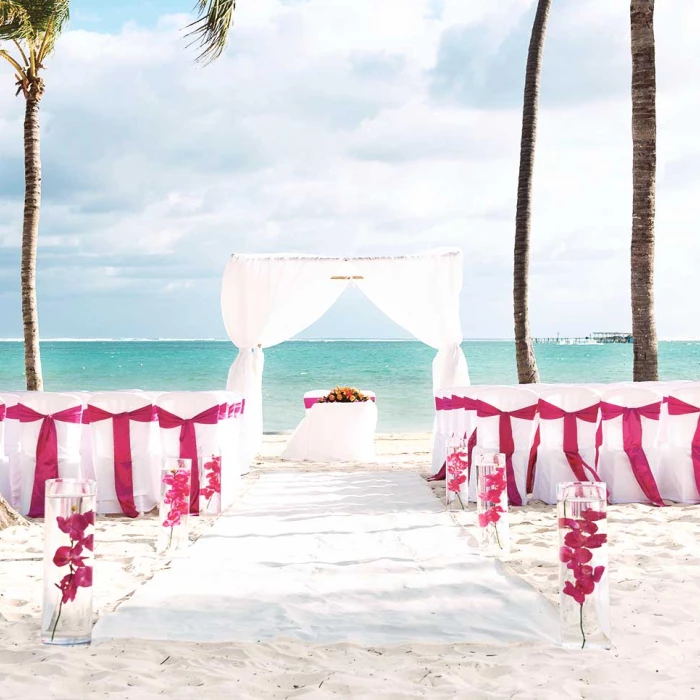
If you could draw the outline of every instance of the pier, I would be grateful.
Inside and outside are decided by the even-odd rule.
[[[617,344],[633,344],[633,337],[631,333],[609,332],[594,332],[587,336],[583,337],[562,337],[558,335],[555,337],[541,337],[532,339],[534,343],[541,344],[580,345]]]

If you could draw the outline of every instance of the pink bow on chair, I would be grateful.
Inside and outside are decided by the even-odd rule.
[[[579,450],[577,420],[582,420],[586,422],[596,424],[600,405],[599,403],[577,411],[568,412],[540,398],[539,403],[540,420],[554,420],[563,418],[563,449],[567,460],[575,477],[579,481],[589,481],[590,477],[586,475],[586,469],[596,482],[601,480],[595,469],[588,465],[582,457]]]
[[[160,428],[175,428],[180,427],[180,434],[179,439],[180,445],[179,458],[192,460],[191,477],[190,513],[199,514],[199,470],[195,424],[214,425],[218,423],[221,409],[218,404],[189,419],[184,419],[161,408],[157,409]]]
[[[499,451],[505,454],[506,460],[507,492],[510,504],[518,506],[522,505],[522,500],[516,484],[512,460],[515,449],[511,419],[534,420],[537,414],[538,405],[536,404],[513,411],[503,411],[483,401],[477,400],[477,416],[482,417],[499,417]]]
[[[634,476],[647,499],[656,506],[664,506],[663,502],[642,444],[642,436],[641,417],[653,420],[659,420],[661,407],[661,401],[641,407],[629,408],[601,401],[601,415],[602,421],[609,420],[622,416],[623,448],[629,459]],[[601,445],[602,435],[602,430],[598,441]]]
[[[76,424],[80,424],[83,410],[82,406],[73,407],[51,414],[42,414],[20,403],[12,408],[11,417],[23,423],[42,421],[38,437],[36,449],[36,464],[29,513],[29,517],[44,517],[45,485],[47,480],[58,478],[58,441],[55,421]]]
[[[133,488],[133,467],[130,436],[130,421],[151,422],[157,418],[154,405],[148,405],[132,411],[115,414],[92,405],[87,405],[85,420],[88,424],[112,418],[113,424],[114,478],[115,486],[115,491],[123,513],[129,517],[138,517],[138,511],[135,506]]]
[[[700,414],[697,425],[691,444],[691,455],[696,486],[700,494]],[[700,413],[700,408],[687,403],[670,395],[667,401],[669,415],[689,415],[695,413]]]

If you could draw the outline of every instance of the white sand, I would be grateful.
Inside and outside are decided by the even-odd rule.
[[[112,696],[122,698],[363,698],[383,700],[417,698],[608,698],[700,698],[700,548],[700,508],[676,506],[662,509],[635,505],[610,507],[610,578],[614,651],[567,651],[543,642],[525,642],[509,646],[454,644],[409,644],[367,647],[343,643],[315,645],[299,641],[209,644],[123,640],[83,648],[61,649],[38,644],[43,541],[41,527],[15,528],[0,533],[0,698],[75,698]],[[98,565],[95,590],[97,615],[109,613],[157,570],[167,565],[153,551],[157,525],[153,517],[136,520],[104,519],[98,525]],[[557,598],[557,575],[555,517],[551,506],[533,505],[511,512],[511,534],[516,548],[508,565],[555,603]],[[347,468],[429,472],[428,436],[396,436],[379,440],[379,451],[386,457],[382,464]],[[261,464],[244,480],[246,489],[261,471],[289,471],[290,465],[276,460],[285,438],[269,438]],[[337,465],[302,465],[297,471],[338,471]],[[201,520],[193,538],[210,527]]]

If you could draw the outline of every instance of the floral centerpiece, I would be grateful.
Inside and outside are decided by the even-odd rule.
[[[318,403],[344,403],[365,402],[370,400],[369,397],[353,387],[343,387],[337,386],[326,395],[318,399]]]
[[[560,579],[560,613],[563,645],[582,648],[589,646],[601,648],[610,648],[608,586],[607,581],[607,546],[606,517],[607,493],[605,483],[570,482],[558,485],[558,512]]]
[[[480,454],[475,459],[477,483],[477,516],[479,528],[479,540],[481,552],[486,555],[508,555],[510,550],[508,518],[507,483],[505,460],[505,454]]]
[[[162,552],[186,547],[188,543],[188,521],[190,497],[192,459],[170,458],[165,457],[163,461],[161,473],[161,495],[159,509],[159,514],[161,527],[158,544],[158,550]]]
[[[44,601],[42,619],[41,638],[44,643],[72,645],[89,643],[91,637],[92,619],[92,592],[96,486],[94,480],[60,479],[46,481],[45,512]]]

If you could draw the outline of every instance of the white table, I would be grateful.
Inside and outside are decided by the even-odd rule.
[[[364,402],[346,403],[315,403],[306,409],[305,416],[291,437],[282,454],[282,458],[291,461],[340,462],[355,461],[371,461],[375,460],[374,439],[377,422],[377,408],[374,400]],[[305,394],[305,399],[317,398],[328,393],[315,391]],[[363,391],[363,393],[373,399],[373,392]]]

